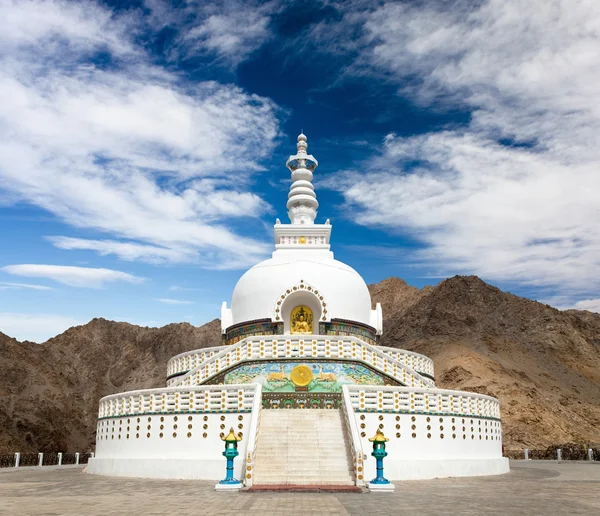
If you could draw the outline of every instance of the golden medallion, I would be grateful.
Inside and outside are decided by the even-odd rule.
[[[306,237],[302,236],[298,239],[299,244],[306,244],[307,240]]]
[[[292,369],[290,374],[290,378],[295,385],[301,387],[307,386],[311,382],[313,378],[312,370],[309,366],[305,365],[298,365]]]

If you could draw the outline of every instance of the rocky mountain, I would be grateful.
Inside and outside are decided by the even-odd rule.
[[[431,357],[435,363],[436,384],[441,387],[469,390],[498,397],[501,402],[506,447],[543,447],[564,442],[600,443],[600,314],[583,311],[560,311],[549,306],[504,292],[473,276],[455,276],[437,285],[419,290],[396,278],[390,278],[370,287],[373,299],[382,302],[384,318],[384,333],[381,344],[415,351]]]
[[[437,386],[462,389],[498,396],[501,400],[504,423],[504,441],[507,448],[542,447],[563,442],[600,443],[600,314],[570,310],[564,311],[504,292],[474,277],[457,276],[432,287],[417,289],[394,277],[370,286],[373,302],[382,302],[384,317],[383,345],[404,348],[428,355],[435,360]],[[0,361],[3,373],[0,377],[0,453],[86,450],[93,446],[97,404],[100,397],[125,390],[165,386],[166,360],[183,351],[220,344],[219,320],[215,320],[201,327],[180,323],[158,328],[147,328],[95,318],[85,325],[72,328],[41,345],[18,341],[0,333]]]
[[[128,390],[165,386],[166,362],[171,356],[191,349],[221,345],[220,324],[217,319],[199,328],[186,323],[171,324],[161,328],[140,327],[126,323],[95,319],[85,325],[74,327],[41,345],[25,342],[21,343],[0,333],[0,362],[3,373],[0,377],[0,453],[47,451],[66,451],[89,450],[93,446],[98,400],[105,395]]]

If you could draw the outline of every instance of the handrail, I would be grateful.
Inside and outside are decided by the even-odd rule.
[[[308,336],[284,335],[267,338],[248,337],[215,355],[184,375],[174,379],[171,385],[199,385],[230,366],[249,360],[270,360],[279,358],[324,359],[340,359],[353,360],[367,365],[407,386],[421,388],[435,387],[433,381],[421,375],[403,363],[371,345],[354,336],[346,336],[333,339],[328,336],[312,335]]]
[[[353,463],[355,478],[355,483],[357,486],[361,486],[365,485],[364,474],[364,453],[356,420],[353,416],[354,410],[349,392],[345,384],[342,388],[342,410],[345,416],[346,427],[350,434],[350,439],[352,450]]]
[[[256,448],[258,439],[258,435],[260,427],[260,419],[262,408],[262,386],[259,383],[255,392],[249,428],[247,449],[246,454],[245,467],[243,470],[244,474],[243,482],[248,487],[252,486],[255,474],[254,468],[255,466],[255,462]]]

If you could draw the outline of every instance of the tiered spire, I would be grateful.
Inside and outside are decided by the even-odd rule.
[[[307,155],[307,138],[302,132],[298,137],[297,150],[297,154],[290,156],[286,163],[287,168],[291,171],[292,183],[288,197],[287,207],[288,211],[288,215],[292,224],[313,224],[317,214],[317,209],[319,205],[314,191],[314,187],[311,182],[313,178],[313,172],[318,165],[317,160],[311,155]]]

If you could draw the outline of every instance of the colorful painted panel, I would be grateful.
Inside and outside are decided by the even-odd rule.
[[[393,385],[389,379],[385,378],[363,365],[349,362],[306,362],[286,361],[284,362],[268,362],[248,363],[226,373],[219,380],[226,384],[253,383],[261,383],[264,393],[275,392],[340,393],[343,384],[376,385]]]
[[[224,338],[224,345],[232,345],[249,336],[266,335],[279,335],[283,334],[283,323],[273,323],[268,320],[263,320],[259,321],[255,321],[234,327],[228,329]]]
[[[376,345],[377,343],[376,335],[372,330],[352,322],[338,321],[335,320],[330,323],[325,323],[325,328],[321,330],[323,334],[334,336],[355,336],[372,345]]]

